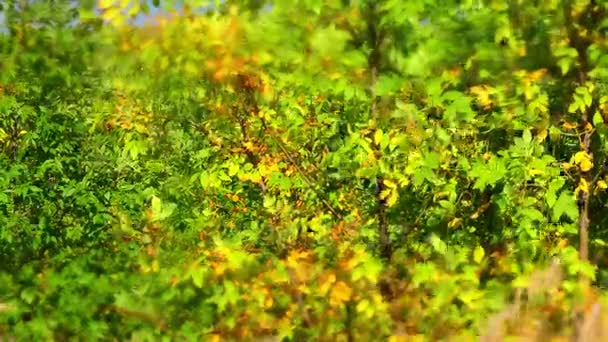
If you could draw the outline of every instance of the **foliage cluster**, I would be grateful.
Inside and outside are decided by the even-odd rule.
[[[345,341],[475,339],[499,340],[507,335],[533,337],[539,340],[600,337],[608,319],[603,311],[606,255],[608,139],[608,51],[606,3],[588,0],[543,1],[333,0],[136,1],[10,1],[0,4],[4,19],[0,32],[0,336],[29,340],[107,339],[126,340],[341,340]]]

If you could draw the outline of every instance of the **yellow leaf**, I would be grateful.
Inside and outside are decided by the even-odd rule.
[[[476,219],[489,208],[489,202],[486,202],[478,207],[478,209],[469,217],[472,219]]]
[[[445,198],[449,196],[450,194],[450,192],[448,191],[443,191],[434,195],[434,200],[437,201],[437,200]]]
[[[486,85],[482,85],[478,86],[474,86],[470,88],[470,93],[474,96],[477,101],[484,109],[488,109],[492,107],[493,103],[490,96],[493,92],[492,88]]]
[[[112,22],[119,22],[120,20],[121,13],[119,8],[108,8],[108,9],[104,11],[101,15],[101,17],[105,20]]]
[[[391,207],[396,204],[397,201],[399,196],[398,195],[397,191],[392,191],[387,201],[388,208],[389,207]]]
[[[291,267],[296,267],[301,264],[301,261],[307,259],[310,255],[310,253],[306,251],[295,251],[291,252],[287,259],[287,265]]]
[[[332,289],[330,297],[330,304],[333,306],[338,306],[349,300],[350,300],[352,294],[352,290],[344,281],[338,281]]]
[[[530,168],[529,173],[531,176],[540,175],[544,174],[544,171],[543,170],[535,169],[531,169]]]
[[[374,137],[374,141],[376,145],[380,145],[381,139],[382,141],[383,133],[381,129],[379,129],[375,131]]]
[[[536,138],[541,142],[545,140],[548,135],[548,131],[545,129],[544,129],[537,133]]]
[[[473,254],[473,258],[475,262],[479,264],[483,259],[485,255],[485,252],[482,246],[477,246],[474,251]]]
[[[595,86],[593,82],[587,81],[585,84],[585,85],[587,88],[589,93],[593,93],[593,92],[595,88]]]
[[[525,46],[522,46],[518,48],[518,55],[522,57],[526,55],[527,53],[527,51]]]
[[[262,179],[262,177],[259,172],[255,171],[250,174],[250,179],[252,182],[259,183]]]
[[[547,73],[547,69],[539,69],[532,72],[528,72],[524,77],[525,80],[530,83],[535,82],[542,78]]]
[[[115,0],[100,0],[98,1],[98,5],[97,7],[102,10],[112,7],[115,3]]]
[[[381,192],[380,193],[379,195],[380,199],[386,199],[391,193],[391,189],[386,189]]]
[[[579,164],[584,158],[588,158],[586,156],[586,152],[584,151],[578,151],[574,156],[573,160],[575,164]]]
[[[426,340],[426,339],[424,335],[391,335],[388,339],[389,342],[421,342]]]
[[[583,160],[580,164],[580,167],[581,171],[586,172],[590,171],[593,167],[593,163],[589,159],[585,159],[587,160]]]
[[[583,178],[581,178],[578,186],[575,191],[576,193],[581,192],[588,193],[589,191],[589,189],[587,181]]]
[[[567,130],[572,130],[576,128],[577,126],[577,125],[572,123],[566,122],[565,121],[562,125],[563,128]]]
[[[128,14],[130,16],[137,16],[140,12],[141,9],[140,6],[139,2],[135,2],[131,8],[129,9]]]
[[[454,218],[448,223],[448,227],[451,228],[455,228],[461,225],[462,221],[462,219],[460,218]]]
[[[339,72],[334,72],[330,74],[329,73],[329,78],[333,80],[338,79],[342,76]]]
[[[319,287],[318,291],[320,295],[325,295],[329,290],[336,280],[335,274],[331,273],[326,277],[325,277]]]
[[[387,179],[383,179],[385,180],[383,181],[386,186],[390,188],[395,188],[398,186],[392,181]]]
[[[373,315],[373,308],[369,300],[365,299],[364,299],[360,301],[359,301],[356,307],[356,311],[360,314],[367,314],[367,316],[372,316],[369,314],[371,310],[371,314]]]
[[[574,156],[574,163],[578,165],[583,172],[587,172],[593,168],[593,164],[591,158],[591,157],[587,152],[583,151],[578,151]]]

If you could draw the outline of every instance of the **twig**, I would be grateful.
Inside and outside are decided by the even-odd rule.
[[[308,187],[312,189],[315,193],[321,200],[324,205],[333,215],[337,220],[342,220],[342,216],[336,211],[328,200],[324,198],[316,188],[314,184],[308,177],[293,158],[287,150],[279,140],[274,137],[272,137],[285,155],[296,169],[298,173],[302,178],[308,186]]]

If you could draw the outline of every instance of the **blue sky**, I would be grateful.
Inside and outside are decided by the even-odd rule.
[[[135,25],[143,25],[146,21],[146,19],[153,17],[158,14],[163,12],[162,5],[158,8],[154,6],[152,0],[144,0],[148,2],[150,11],[147,15],[142,13],[135,18]],[[6,32],[7,30],[5,26],[5,13],[0,10],[0,32]],[[215,6],[216,1],[209,1],[210,5],[206,6],[202,6],[198,8],[201,12],[212,10],[216,7]],[[160,0],[161,4],[169,2],[177,3],[184,2],[189,2],[186,0],[176,0],[171,1],[165,0]],[[180,4],[176,4],[172,7],[179,10],[182,6]],[[79,0],[70,0],[74,2],[72,3],[78,4]],[[225,0],[219,0],[219,3],[224,3]],[[39,1],[47,1],[45,0],[36,0]],[[205,1],[200,1],[198,2],[202,3]],[[97,9],[96,11],[98,14],[99,12]],[[1,2],[5,0],[0,0]]]
[[[149,7],[150,9],[149,14],[145,15],[146,14],[141,14],[137,17],[135,21],[136,25],[143,25],[144,23],[147,18],[152,17],[158,14],[163,12],[162,8],[156,8],[156,7],[152,5],[153,0],[147,0],[150,6]],[[6,31],[6,27],[4,27],[5,21],[5,13],[2,11],[0,11],[0,32],[4,32]],[[177,4],[176,8],[182,7],[178,5]],[[78,3],[78,0],[75,0],[76,3]],[[0,0],[1,3],[4,0]]]

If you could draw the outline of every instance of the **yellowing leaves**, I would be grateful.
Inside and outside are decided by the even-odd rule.
[[[496,91],[491,87],[486,85],[480,85],[478,86],[474,86],[469,89],[471,94],[484,109],[484,110],[488,110],[494,105],[494,101],[491,99],[491,95]]]
[[[208,338],[210,342],[218,342],[222,341],[221,335],[219,334],[210,334],[210,335],[206,337]]]
[[[420,334],[416,335],[391,335],[388,339],[389,342],[421,342],[426,340],[424,335]]]
[[[453,218],[448,224],[448,228],[452,228],[451,229],[459,227],[462,223],[462,219],[460,218]]]
[[[490,202],[486,202],[479,206],[475,212],[469,217],[472,219],[476,219],[488,209],[490,205]]]
[[[286,264],[293,270],[293,274],[296,281],[301,282],[306,282],[312,276],[311,272],[313,268],[313,265],[311,265],[311,254],[309,251],[301,250],[291,252],[287,258]]]
[[[356,309],[357,313],[362,314],[369,318],[373,316],[374,311],[374,307],[372,303],[368,300],[366,299],[361,299],[357,304]]]
[[[586,172],[590,171],[593,167],[592,157],[586,152],[584,151],[579,151],[574,155],[573,160],[575,165],[579,166],[580,170],[584,172]]]
[[[396,204],[397,201],[399,197],[398,192],[398,187],[396,183],[390,180],[386,179],[382,181],[386,188],[380,193],[380,197],[382,200],[386,200],[387,207],[391,207]]]
[[[591,170],[593,166],[593,164],[590,159],[585,159],[580,163],[580,167],[583,172],[587,172]]]
[[[547,74],[547,69],[540,69],[530,72],[526,72],[524,76],[523,77],[524,82],[528,83],[529,84],[536,82],[542,78]]]
[[[530,71],[521,70],[516,72],[516,76],[521,80],[522,89],[526,100],[534,102],[539,100],[543,100],[541,89],[537,83],[546,75],[547,71],[546,69],[538,69],[540,70]],[[544,105],[541,105],[541,111],[545,110]],[[537,106],[537,108],[540,103],[534,106]]]
[[[393,189],[397,188],[397,185],[392,181],[387,179],[383,179],[385,180],[383,181],[386,186]]]
[[[544,171],[539,169],[531,169],[528,171],[531,176],[543,175],[544,173]]]
[[[251,170],[250,172],[244,173],[239,174],[238,177],[240,181],[250,181],[254,183],[258,183],[262,180],[262,176],[260,174],[257,170]]]
[[[323,296],[328,293],[334,283],[335,283],[336,279],[335,273],[331,272],[320,278],[321,279],[321,283],[318,290],[319,294]]]
[[[575,191],[578,195],[579,192],[588,193],[589,191],[589,185],[587,181],[583,178],[581,178],[579,183]]]
[[[565,121],[565,122],[562,123],[562,127],[567,130],[573,130],[577,128],[577,125],[573,123]]]
[[[272,307],[274,303],[274,300],[272,292],[270,288],[264,284],[256,284],[247,292],[242,295],[242,298],[246,300],[255,300],[259,306],[265,309],[268,309]]]
[[[118,8],[108,8],[102,12],[101,16],[103,19],[108,21],[116,26],[118,26],[124,23],[124,19],[121,14],[121,10]]]
[[[473,259],[476,263],[480,264],[483,259],[485,255],[485,252],[482,246],[478,246],[474,249],[473,254]]]
[[[104,10],[114,6],[116,5],[118,1],[114,0],[99,0],[97,5],[98,9]]]
[[[134,101],[120,96],[118,102],[114,108],[114,112],[110,118],[106,121],[106,127],[109,129],[120,127],[124,130],[131,131],[146,135],[149,134],[149,128],[152,123],[154,118],[154,114],[145,110],[142,105]]]
[[[376,145],[380,145],[383,139],[383,137],[384,135],[382,130],[381,129],[377,129],[374,133],[374,142]]]
[[[547,138],[548,134],[548,130],[547,129],[543,129],[537,133],[536,138],[538,141],[542,142]]]
[[[154,273],[158,272],[160,268],[158,260],[153,260],[150,265],[145,264],[141,264],[140,267],[140,271],[145,274],[150,273]]]
[[[338,281],[332,289],[330,296],[330,305],[334,306],[338,306],[350,300],[353,293],[352,289],[343,281]]]
[[[10,136],[4,129],[0,128],[0,143],[7,141]]]
[[[133,2],[130,0],[99,0],[97,3],[97,7],[101,12],[101,18],[109,22],[113,25],[118,26],[122,25],[129,16],[136,16],[140,11],[140,6],[137,1]]]

